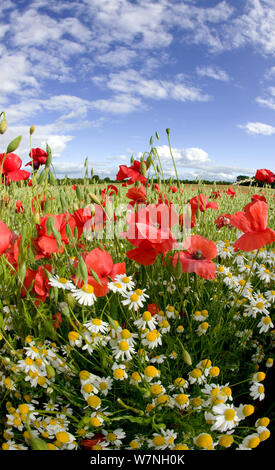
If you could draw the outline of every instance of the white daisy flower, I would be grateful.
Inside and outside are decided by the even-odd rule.
[[[138,289],[137,290],[124,293],[123,296],[126,297],[126,300],[122,300],[122,304],[124,305],[128,305],[129,309],[133,309],[136,311],[140,308],[142,308],[146,297],[150,297],[148,295],[144,293],[144,290]]]
[[[115,446],[121,446],[122,444],[122,438],[123,440],[126,436],[126,433],[122,430],[124,429],[119,428],[109,432],[105,430],[102,430],[102,432],[106,439],[109,443]]]
[[[91,333],[101,333],[106,334],[109,328],[109,324],[108,323],[103,321],[99,318],[93,318],[89,321],[84,323],[84,327]]]
[[[269,329],[273,328],[274,326],[274,324],[272,322],[271,317],[267,315],[267,316],[262,317],[261,321],[257,324],[257,327],[260,328],[259,333],[265,333],[269,331]]]
[[[94,294],[94,288],[91,284],[86,284],[81,288],[72,290],[72,296],[82,305],[87,306],[91,306],[95,303],[96,299],[96,297]]]
[[[146,346],[150,349],[152,349],[162,344],[162,338],[160,332],[156,329],[155,329],[148,332],[147,332],[143,335],[142,336],[142,345],[145,346]]]
[[[132,276],[128,276],[125,274],[120,274],[115,277],[115,282],[121,283],[124,287],[125,290],[130,290],[132,291],[134,289],[135,285],[134,281],[132,280]]]
[[[137,328],[142,330],[147,328],[150,330],[156,329],[155,328],[158,322],[156,320],[149,311],[145,311],[142,315],[138,320],[134,321],[134,323],[137,327]]]
[[[255,400],[259,399],[260,401],[264,399],[265,395],[265,390],[264,386],[260,383],[256,382],[257,383],[253,383],[249,389],[250,391],[250,396]]]
[[[212,419],[214,420],[214,424],[212,425],[211,430],[215,431],[217,430],[221,432],[225,432],[232,429],[238,425],[240,418],[237,413],[237,411],[233,405],[229,405],[221,403],[213,407]]]
[[[132,359],[132,355],[136,353],[135,349],[125,340],[120,340],[115,347],[112,347],[114,358],[116,360],[129,361]]]
[[[75,286],[71,280],[67,280],[66,278],[55,275],[56,276],[51,276],[49,279],[49,284],[53,287],[62,288],[60,289],[70,290],[75,289]]]

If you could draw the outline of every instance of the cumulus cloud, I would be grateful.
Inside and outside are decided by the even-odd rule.
[[[273,134],[275,134],[275,127],[271,125],[259,122],[249,122],[245,125],[239,125],[238,127],[242,128],[243,129],[249,134],[253,134],[269,136]]]

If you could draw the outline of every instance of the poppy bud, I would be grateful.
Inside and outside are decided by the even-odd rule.
[[[15,151],[19,146],[22,138],[22,136],[19,136],[17,137],[10,142],[7,148],[7,153],[11,153]]]
[[[33,124],[30,128],[29,133],[30,131],[30,135],[32,135],[33,134],[35,130],[35,126]]]
[[[166,130],[167,135],[169,136],[170,132],[170,129],[168,127]]]
[[[39,225],[40,223],[40,217],[38,213],[36,213],[35,215],[34,213],[33,219],[34,223]]]
[[[82,257],[80,257],[79,262],[79,269],[81,277],[84,282],[85,286],[88,282],[88,274],[87,267]]]
[[[50,215],[47,220],[46,223],[47,234],[50,235],[50,233],[53,233],[54,229],[55,231],[54,218]]]
[[[0,125],[0,134],[4,134],[6,131],[8,127],[7,124],[6,118],[4,117],[1,122]]]
[[[156,130],[155,134],[157,139],[160,140],[160,138],[158,132]]]
[[[151,141],[149,142],[151,147],[153,144],[153,137],[151,136],[150,140]]]
[[[179,260],[178,259],[175,269],[175,276],[178,280],[181,277],[182,273],[182,266]]]
[[[26,264],[27,263],[23,262],[20,267],[18,275],[19,280],[22,282],[24,281],[26,272]]]
[[[61,192],[60,195],[60,199],[63,211],[65,211],[66,213],[67,209],[67,202],[65,196],[63,192]]]

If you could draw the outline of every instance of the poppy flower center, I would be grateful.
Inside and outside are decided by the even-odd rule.
[[[197,251],[193,252],[192,257],[194,259],[201,260],[205,259],[201,250],[195,250]]]

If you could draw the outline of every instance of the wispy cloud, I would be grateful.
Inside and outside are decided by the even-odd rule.
[[[196,70],[197,74],[202,77],[208,77],[216,80],[228,82],[229,80],[229,75],[223,70],[217,67],[213,66],[200,66],[202,67],[197,67]]]

